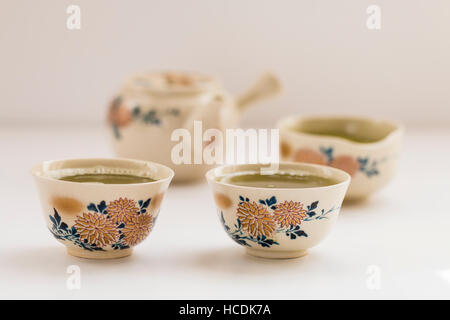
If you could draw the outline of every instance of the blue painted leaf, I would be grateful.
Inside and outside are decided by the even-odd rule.
[[[119,129],[117,125],[115,124],[113,124],[112,129],[113,127],[113,132],[116,139],[120,139],[121,138]]]
[[[243,197],[241,196],[239,196],[239,198],[241,201],[245,201]]]
[[[142,208],[147,208],[149,205],[151,201],[151,198],[147,199],[142,205]]]
[[[313,210],[317,208],[319,201],[317,201],[313,202],[310,206],[310,210]]]
[[[275,196],[273,196],[268,200],[267,204],[270,206],[273,205],[277,203],[277,200]]]
[[[59,226],[60,222],[61,222],[61,218],[57,211],[56,210],[55,208],[54,211],[54,217],[57,223],[55,224]]]
[[[316,215],[316,212],[314,211],[310,211],[306,213],[309,215],[307,216],[312,217]]]
[[[98,210],[95,204],[94,203],[90,203],[87,207],[88,210],[98,212]]]
[[[290,239],[293,239],[291,240],[296,239],[296,235],[293,233],[290,234]]]
[[[106,208],[106,204],[105,201],[101,201],[99,205],[98,204],[98,208],[99,212],[103,212]]]
[[[140,107],[138,106],[136,106],[133,110],[132,112],[134,117],[137,117],[140,113]]]
[[[53,216],[49,215],[49,218],[52,223],[53,224],[56,229],[58,226],[56,222],[56,221]]]
[[[259,200],[259,203],[265,205],[266,204],[264,200]]]
[[[272,206],[271,208],[272,210],[276,210],[276,206]]]
[[[66,223],[62,222],[60,226],[60,230],[61,229],[65,231],[67,231],[68,227],[68,225]]]
[[[295,234],[300,237],[302,236],[307,237],[309,236],[302,230],[298,230],[300,231],[296,231]]]
[[[360,164],[362,166],[366,166],[368,162],[368,158],[358,158],[357,160]]]

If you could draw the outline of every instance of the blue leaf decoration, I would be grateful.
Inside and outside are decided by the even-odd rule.
[[[57,211],[56,210],[55,208],[54,211],[54,217],[56,221],[56,224],[58,227],[61,221],[61,218]]]
[[[59,227],[58,226],[56,222],[56,221],[53,216],[49,215],[49,218],[55,228]]]
[[[98,210],[95,204],[94,203],[90,203],[87,207],[88,210],[98,212]]]
[[[151,198],[147,199],[142,205],[142,208],[147,208],[149,205],[151,201]]]
[[[105,201],[101,201],[99,205],[97,206],[100,213],[101,213],[105,210],[107,206],[106,207],[106,203]]]
[[[317,201],[313,202],[309,207],[309,210],[313,210],[317,208],[319,201]]]
[[[277,203],[277,200],[275,196],[272,196],[267,202],[268,206],[269,206],[273,205]]]

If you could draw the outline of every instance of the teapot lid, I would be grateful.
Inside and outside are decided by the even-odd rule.
[[[154,72],[152,73],[142,73],[131,76],[126,82],[124,88],[126,90],[146,91],[149,92],[170,94],[171,93],[195,93],[220,89],[219,84],[213,77],[198,73],[188,72]]]

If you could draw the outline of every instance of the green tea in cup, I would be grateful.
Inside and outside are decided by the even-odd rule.
[[[392,127],[375,122],[363,119],[330,118],[316,118],[306,119],[292,126],[292,129],[298,132],[314,135],[337,137],[353,142],[362,143],[371,143],[379,141],[383,139],[392,131]]]
[[[365,136],[357,133],[350,133],[343,129],[341,130],[338,129],[334,130],[323,130],[319,131],[313,130],[305,130],[303,129],[298,131],[309,134],[324,136],[329,136],[342,138],[353,142],[364,143],[370,143],[378,141],[379,139],[374,138]]]
[[[146,177],[130,175],[118,174],[108,174],[96,173],[92,174],[91,173],[87,174],[81,174],[63,177],[58,180],[66,181],[84,183],[91,183],[112,184],[132,184],[153,182],[157,180]]]
[[[274,174],[267,175],[256,172],[245,172],[241,173],[233,174],[222,177],[219,181],[239,186],[262,188],[289,188],[293,189],[298,188],[304,188],[323,187],[333,185],[338,183],[337,181],[330,178],[308,174],[295,174],[279,172]]]

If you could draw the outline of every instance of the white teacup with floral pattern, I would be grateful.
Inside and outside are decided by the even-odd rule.
[[[335,184],[320,187],[298,188],[264,188],[241,186],[223,182],[223,177],[242,172],[258,172],[263,166],[255,164],[235,165],[227,165],[210,170],[206,175],[209,184],[213,192],[220,220],[226,232],[236,243],[245,247],[248,254],[259,257],[270,258],[297,258],[307,254],[307,250],[322,241],[330,231],[337,219],[341,205],[351,179],[349,175],[344,171],[326,166],[288,162],[280,163],[277,173],[304,174],[322,177],[334,180]]]
[[[124,159],[72,159],[68,160],[47,161],[33,167],[32,171],[38,190],[42,207],[48,228],[55,238],[66,246],[69,254],[77,257],[99,259],[107,259],[124,257],[132,254],[133,247],[143,241],[150,233],[153,228],[159,213],[161,202],[174,174],[170,168],[152,162]],[[155,182],[123,184],[82,183],[59,180],[64,177],[83,174],[106,174],[119,174],[150,178]]]
[[[395,173],[404,130],[402,125],[392,121],[358,117],[330,116],[313,116],[309,117],[288,117],[278,122],[278,127],[280,131],[280,148],[282,160],[311,163],[330,166],[344,170],[352,176],[352,181],[347,194],[346,199],[354,200],[363,199],[383,187],[392,180]],[[349,136],[359,136],[363,141],[353,141],[342,137],[327,135],[320,132],[337,131]]]

